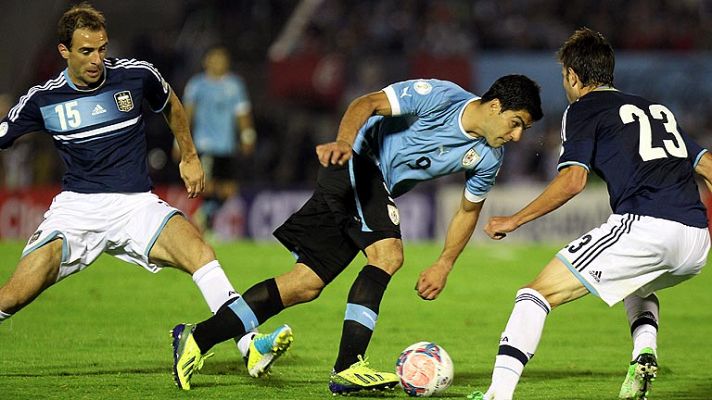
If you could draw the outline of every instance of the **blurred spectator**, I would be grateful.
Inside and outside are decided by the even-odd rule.
[[[238,173],[249,169],[247,162],[238,162],[238,149],[243,157],[250,157],[254,151],[257,137],[254,126],[250,101],[243,79],[235,73],[230,71],[230,54],[224,46],[217,46],[209,49],[204,56],[203,63],[204,71],[193,76],[186,85],[183,101],[192,130],[193,140],[200,156],[206,176],[206,188],[203,196],[204,200],[197,216],[199,226],[204,230],[212,228],[214,214],[226,200],[236,195],[238,188],[237,183]]]

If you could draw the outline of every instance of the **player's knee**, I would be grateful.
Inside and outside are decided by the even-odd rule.
[[[309,302],[319,297],[325,285],[324,281],[309,268],[302,265],[297,265],[294,269],[285,274],[280,276],[275,279],[284,305],[286,307],[301,303]]]
[[[200,248],[199,255],[200,253],[200,264],[203,265],[207,263],[216,259],[217,257],[215,252],[213,248],[209,245],[203,241],[201,240],[202,244]]]
[[[378,242],[370,246],[366,249],[366,253],[369,264],[382,269],[392,275],[403,265],[404,259],[402,245],[402,241],[395,239],[389,239],[387,240]]]

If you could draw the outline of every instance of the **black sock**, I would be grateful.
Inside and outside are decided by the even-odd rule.
[[[352,286],[349,293],[346,314],[343,326],[338,356],[334,366],[334,371],[339,372],[347,368],[358,360],[358,355],[363,356],[370,341],[378,315],[380,303],[391,277],[388,273],[379,268],[367,264],[359,274]]]
[[[254,329],[268,319],[281,311],[284,307],[275,280],[271,278],[255,285],[246,291],[242,297],[236,298],[226,303],[218,310],[214,316],[198,324],[194,332],[194,339],[203,354],[215,345],[231,338],[239,338],[249,331]]]

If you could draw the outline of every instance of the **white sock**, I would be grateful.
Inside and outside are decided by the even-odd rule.
[[[492,382],[487,392],[490,398],[506,400],[511,399],[526,362],[533,357],[540,340],[543,330],[546,318],[551,307],[547,300],[537,291],[529,288],[525,288],[518,291],[515,300],[515,304],[505,329],[500,340],[499,352],[496,358],[492,376]]]
[[[225,274],[218,261],[213,260],[197,270],[193,275],[193,280],[200,290],[213,315],[224,303],[231,299],[239,296]]]
[[[659,302],[656,294],[652,294],[644,299],[636,295],[630,295],[624,299],[624,303],[631,330],[631,334],[633,341],[632,359],[636,358],[644,348],[648,347],[657,352],[657,337],[659,314]]]
[[[237,341],[237,346],[239,350],[243,356],[244,358],[247,354],[252,340],[257,333],[256,331],[250,331],[243,336],[238,340]]]
[[[1,310],[0,311],[0,323],[1,323],[5,320],[11,317],[13,315],[11,314],[6,313]]]
[[[632,335],[634,345],[631,359],[635,359],[640,353],[644,348],[648,347],[653,349],[653,351],[657,353],[657,330],[654,326],[645,324],[637,327],[634,331]]]

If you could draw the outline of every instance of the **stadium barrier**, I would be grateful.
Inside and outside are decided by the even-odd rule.
[[[290,214],[299,209],[311,194],[311,190],[257,190],[244,192],[228,201],[217,211],[213,228],[215,237],[221,240],[235,240],[245,238],[256,240],[273,240],[272,233]],[[527,224],[508,237],[507,241],[562,243],[572,240],[606,220],[610,212],[605,186],[599,184],[590,186],[560,209],[540,219]],[[448,225],[461,200],[463,188],[460,184],[433,188],[427,187],[417,189],[397,199],[403,236],[405,241],[441,240],[445,237]],[[47,186],[14,191],[0,190],[0,240],[25,240],[30,237],[41,221],[55,194],[59,192],[59,187]],[[482,230],[490,216],[511,214],[535,198],[544,189],[543,185],[497,185],[488,196],[472,244],[488,240]],[[159,186],[155,191],[160,197],[181,210],[188,216],[192,216],[201,204],[201,199],[188,199],[182,186]],[[712,221],[712,197],[705,191],[702,195]]]

